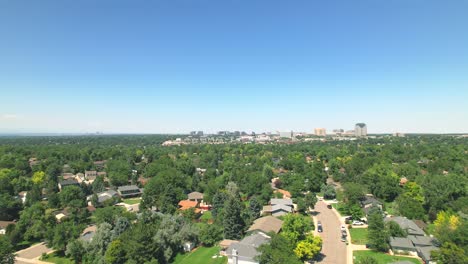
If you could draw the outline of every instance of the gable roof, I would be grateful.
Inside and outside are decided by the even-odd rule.
[[[238,243],[233,243],[227,248],[226,252],[229,257],[232,257],[232,253],[234,249],[237,250],[238,261],[249,261],[253,262],[256,256],[260,254],[257,250],[258,247],[270,241],[271,238],[262,232],[259,232],[254,234],[247,236]]]
[[[395,248],[400,248],[404,249],[415,250],[415,248],[413,245],[413,244],[410,239],[406,238],[398,237],[391,237],[390,239],[390,243],[389,243],[392,249]]]
[[[137,187],[139,186],[133,185],[127,185],[123,186],[119,186],[118,189],[119,192],[124,191],[134,191],[132,190],[136,191],[136,190],[140,191],[141,190]]]
[[[417,248],[418,254],[425,262],[429,262],[431,259],[431,251],[435,251],[440,249],[434,246],[429,246],[427,247],[419,247]]]
[[[189,200],[193,200],[194,199],[199,200],[203,199],[204,196],[203,193],[197,192],[192,192],[187,195]]]
[[[61,186],[74,185],[79,185],[78,181],[72,178],[64,180],[63,179],[60,183]]]
[[[436,246],[434,245],[438,242],[433,238],[428,236],[420,236],[408,235],[408,237],[412,242],[415,246],[421,246],[419,247],[430,246]]]
[[[270,232],[274,232],[277,233],[280,231],[283,221],[272,216],[267,216],[256,219],[253,224],[248,230],[249,231],[260,230],[266,233]]]
[[[281,204],[284,205],[293,206],[293,203],[291,199],[281,199],[273,198],[270,200],[270,204],[273,205],[277,205]]]
[[[187,209],[196,207],[198,203],[195,201],[185,200],[181,200],[178,204],[181,208],[179,209],[183,210],[187,210]]]
[[[9,221],[0,221],[0,228],[5,228],[9,225],[11,224],[15,224],[15,222]]]
[[[292,208],[289,206],[281,204],[276,204],[274,205],[273,205],[271,210],[272,212],[279,211],[292,212]]]
[[[365,206],[366,205],[373,204],[378,205],[382,205],[382,202],[381,202],[374,197],[375,196],[370,195],[366,195],[363,199],[362,201],[361,199],[361,205]]]
[[[413,221],[406,218],[407,217],[396,216],[394,217],[388,217],[384,219],[385,222],[392,221],[396,222],[401,228],[407,231],[408,235],[414,235],[423,236],[425,235],[424,231],[417,226]]]

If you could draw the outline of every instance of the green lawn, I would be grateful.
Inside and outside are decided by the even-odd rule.
[[[336,203],[332,203],[332,207],[336,209],[342,216],[344,216],[348,214],[348,212],[346,208],[346,205],[344,203],[340,202]]]
[[[367,239],[368,229],[366,228],[351,228],[349,230],[351,237],[351,243],[354,244],[360,245],[364,245],[367,243]]]
[[[48,254],[46,258],[42,258],[41,260],[45,262],[48,262],[58,264],[74,264],[74,261],[71,259],[64,256],[60,256],[55,253],[57,252],[53,252],[53,253]]]
[[[409,261],[413,263],[419,264],[423,263],[418,259],[414,258],[397,256],[393,256],[378,252],[370,250],[356,250],[358,251],[353,251],[353,253],[354,263],[358,263],[358,261],[362,258],[366,256],[369,256],[374,258],[377,260],[378,264],[386,264],[399,261]]]
[[[222,256],[224,257],[211,258],[215,255],[219,256],[220,247],[215,246],[213,247],[201,247],[190,253],[182,254],[178,254],[174,260],[173,264],[227,264],[227,257]]]
[[[141,202],[141,199],[137,198],[130,198],[126,199],[123,199],[123,202],[130,205],[137,204]]]

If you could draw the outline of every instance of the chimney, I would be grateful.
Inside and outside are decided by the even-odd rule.
[[[238,264],[238,253],[236,249],[234,249],[232,250],[232,254],[233,262],[231,263],[235,264]]]

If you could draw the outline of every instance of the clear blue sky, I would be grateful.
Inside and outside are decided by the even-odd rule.
[[[0,5],[0,132],[110,132],[173,133],[197,130],[311,131],[316,127],[353,129],[355,122],[366,122],[370,133],[391,132],[468,132],[468,1],[392,0],[344,1],[264,1],[216,0],[121,1],[115,0],[45,1],[1,0]]]

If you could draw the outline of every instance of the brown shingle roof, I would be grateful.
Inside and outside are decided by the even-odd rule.
[[[273,231],[273,232],[277,233],[280,231],[283,221],[272,216],[267,216],[256,219],[253,224],[248,230],[249,231],[260,230],[266,233]]]

